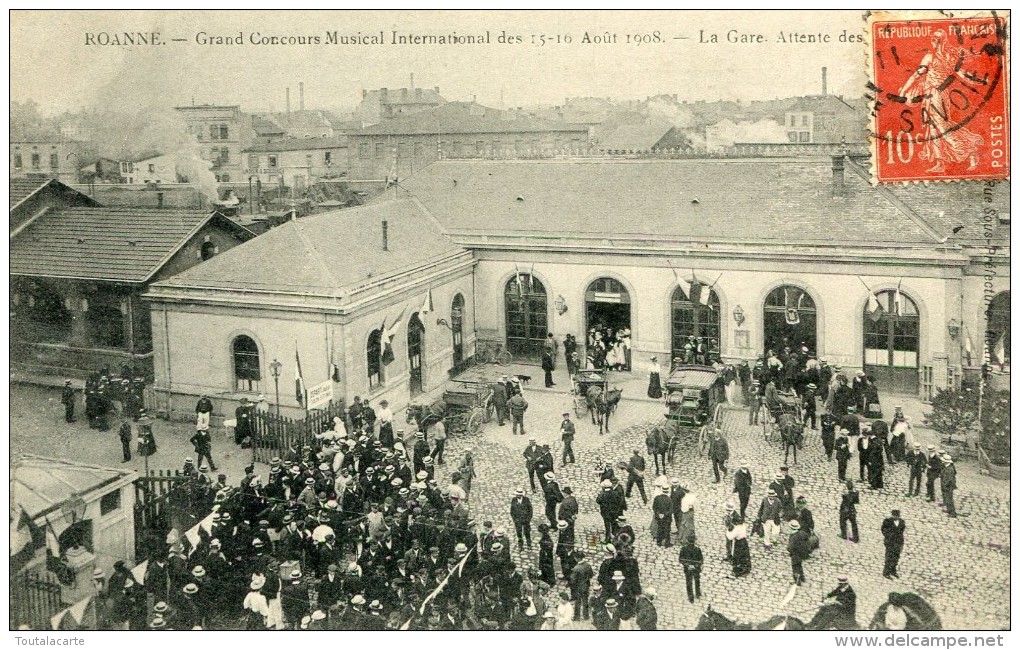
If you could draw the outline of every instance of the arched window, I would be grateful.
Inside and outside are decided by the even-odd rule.
[[[815,302],[805,289],[791,285],[784,285],[772,290],[766,298],[763,308],[763,316],[765,352],[772,350],[779,355],[787,346],[794,352],[805,346],[813,354],[817,354],[817,315]]]
[[[372,331],[369,335],[366,347],[366,351],[367,369],[369,381],[369,387],[374,388],[383,384],[385,379],[382,361],[382,338],[383,334],[382,329],[377,329]]]
[[[261,379],[261,370],[258,346],[252,338],[241,334],[235,338],[232,344],[232,348],[234,368],[235,389],[240,392],[259,392],[259,383]]]
[[[458,293],[454,298],[452,303],[450,320],[453,340],[453,358],[454,366],[458,366],[462,363],[464,358],[463,343],[463,322],[465,301],[463,295]]]
[[[540,280],[527,273],[521,273],[509,279],[504,288],[505,301],[507,347],[511,353],[524,357],[535,357],[540,355],[546,338],[548,319],[546,289]]]
[[[985,339],[985,343],[988,347],[991,362],[999,366],[1010,365],[1010,291],[1004,291],[996,295],[991,301],[986,311],[986,317],[987,321]]]
[[[701,337],[706,341],[711,351],[713,344],[718,348],[720,335],[720,304],[717,294],[706,285],[695,285],[692,289],[693,299],[685,293],[682,287],[677,286],[671,297],[672,358],[683,358],[684,348],[689,341],[689,337]],[[707,305],[702,302],[700,292],[709,291]]]
[[[212,257],[216,254],[216,245],[210,241],[205,241],[201,246],[200,253],[200,257],[202,261],[206,261]]]
[[[864,371],[875,378],[880,390],[912,393],[917,391],[920,343],[920,320],[917,305],[904,293],[893,290],[885,290],[875,294],[879,309],[872,310],[866,304],[863,315],[864,341]]]

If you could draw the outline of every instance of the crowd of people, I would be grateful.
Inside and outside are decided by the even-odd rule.
[[[500,630],[572,629],[588,619],[598,629],[656,629],[656,590],[644,584],[634,547],[638,534],[650,534],[660,548],[676,548],[689,602],[700,600],[704,556],[694,522],[699,503],[696,486],[683,484],[656,461],[650,500],[645,484],[648,468],[640,448],[620,464],[599,461],[590,493],[577,494],[557,478],[551,447],[531,437],[523,452],[524,472],[507,505],[513,533],[472,512],[470,498],[475,461],[469,448],[444,486],[435,472],[443,460],[445,436],[441,421],[425,421],[406,444],[393,431],[393,414],[384,400],[374,408],[357,398],[329,430],[273,459],[265,478],[249,465],[238,487],[229,486],[223,473],[213,482],[208,472],[216,470],[208,444],[208,397],[196,405],[195,461],[188,457],[183,473],[194,481],[194,495],[211,513],[211,526],[198,528],[198,538],[172,534],[165,550],[149,557],[142,581],[121,561],[110,578],[97,574],[98,609],[106,627],[118,629],[183,629],[206,628],[372,630]],[[917,496],[924,476],[929,501],[935,501],[935,482],[941,481],[942,500],[949,515],[954,516],[955,469],[951,458],[930,446],[926,454],[911,438],[909,421],[898,406],[890,424],[860,414],[876,414],[877,388],[864,376],[848,380],[839,367],[785,350],[732,369],[753,417],[781,396],[792,396],[812,428],[819,409],[822,447],[843,486],[838,515],[842,539],[860,541],[856,512],[861,496],[846,470],[855,451],[860,459],[859,479],[873,489],[883,489],[882,466],[902,462],[910,466],[909,496]],[[784,541],[795,585],[806,582],[805,562],[820,546],[814,514],[786,464],[766,481],[754,482],[747,463],[740,460],[732,472],[733,493],[719,538],[735,580],[753,573],[751,545],[756,536],[767,553]],[[499,425],[509,418],[524,436],[523,414],[527,407],[518,383],[503,376],[494,387]],[[880,526],[886,551],[883,576],[895,580],[907,526],[897,509]],[[605,532],[592,558],[577,528],[579,499],[594,498]],[[828,615],[834,625],[854,620],[855,597],[845,577],[839,578]],[[708,451],[716,482],[730,479],[730,444],[716,429]],[[651,531],[627,520],[628,502],[636,493],[652,514]],[[532,526],[537,517],[537,568],[526,569],[515,562],[510,551],[533,547]],[[576,461],[570,445],[576,432],[567,412],[560,423],[564,465]],[[253,432],[241,424],[243,404],[236,415],[244,438]],[[752,500],[756,485],[764,485],[759,501]],[[537,492],[542,500],[540,509],[530,500]]]

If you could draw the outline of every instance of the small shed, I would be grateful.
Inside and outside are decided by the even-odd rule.
[[[129,565],[134,564],[134,507],[135,493],[133,482],[138,476],[134,470],[111,468],[34,455],[23,455],[14,460],[10,480],[12,508],[11,556],[20,555],[24,560],[20,565],[27,569],[43,570],[47,554],[63,560],[77,573],[76,564],[88,565],[89,579],[94,568],[100,568],[110,575],[117,560],[123,560]],[[78,602],[77,598],[64,602]]]

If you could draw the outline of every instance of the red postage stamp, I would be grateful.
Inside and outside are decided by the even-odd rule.
[[[868,93],[872,104],[872,164],[878,182],[1002,179],[1009,178],[1009,68],[1007,38],[1008,18],[991,12],[976,15],[923,18],[891,12],[878,12],[869,18],[871,80]]]

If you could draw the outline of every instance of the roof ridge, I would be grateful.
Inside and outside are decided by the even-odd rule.
[[[844,158],[852,171],[863,179],[870,185],[883,197],[937,243],[945,243],[946,239],[932,224],[886,187],[881,184],[872,184],[869,172],[855,162],[849,155]]]
[[[301,226],[300,221],[296,218],[291,221],[298,236],[304,246],[310,255],[320,267],[320,268],[336,287],[340,284],[330,268],[306,234]]]

